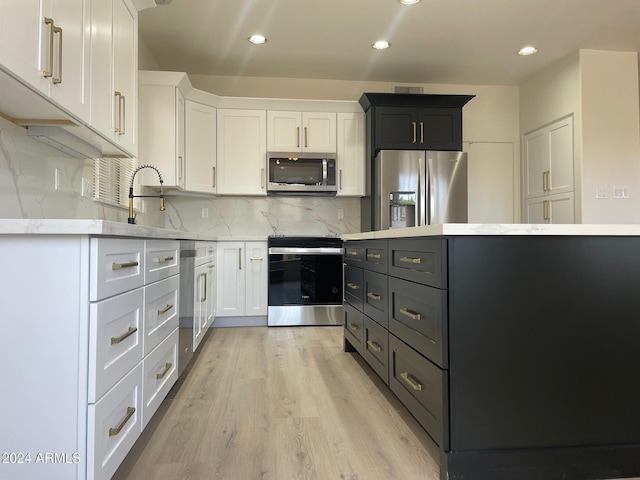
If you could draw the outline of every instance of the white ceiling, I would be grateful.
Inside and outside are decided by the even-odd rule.
[[[140,11],[139,34],[158,62],[161,70],[181,71],[193,74],[264,77],[283,77],[412,83],[519,85],[525,78],[549,64],[579,49],[626,51],[640,51],[640,0],[423,0],[417,5],[403,6],[396,0],[173,0],[170,4]],[[528,44],[536,46],[540,52],[530,57],[517,56],[516,51]],[[251,45],[246,39],[256,32],[268,37],[268,43],[259,46]],[[372,50],[371,43],[381,39],[387,39],[393,47],[382,51]]]

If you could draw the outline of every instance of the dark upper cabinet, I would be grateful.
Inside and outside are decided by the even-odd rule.
[[[472,99],[473,95],[440,95],[364,93],[359,102],[367,114],[369,130],[367,140],[373,156],[377,151],[386,149],[411,150],[416,149],[458,151],[462,151],[462,106]]]

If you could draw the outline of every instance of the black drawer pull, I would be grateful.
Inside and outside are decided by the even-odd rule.
[[[422,384],[421,384],[412,376],[407,372],[404,372],[400,374],[401,378],[414,390],[417,391],[421,391],[422,389]]]
[[[367,293],[367,297],[377,301],[380,301],[382,298],[382,296],[374,293]]]
[[[358,331],[358,326],[356,324],[352,323],[348,323],[347,326],[349,329],[355,332]]]
[[[404,263],[417,264],[421,264],[422,262],[422,258],[401,257],[400,260],[400,262]]]
[[[360,286],[352,283],[347,283],[347,287],[353,290],[357,290],[360,289]]]
[[[378,353],[379,353],[382,351],[382,347],[378,344],[375,342],[371,340],[369,340],[368,342],[367,340],[367,345],[373,350]]]
[[[367,256],[367,258],[380,259],[382,258],[382,255],[380,254],[372,253],[368,253]]]
[[[421,314],[419,313],[414,312],[408,309],[402,308],[401,308],[399,312],[413,320],[421,320]]]

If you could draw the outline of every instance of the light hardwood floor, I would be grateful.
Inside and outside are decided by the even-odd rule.
[[[215,479],[234,480],[257,479],[286,480],[290,479],[439,480],[439,469],[428,436],[374,373],[357,354],[343,352],[342,328],[337,327],[213,328],[205,340],[191,370],[173,389],[113,478],[117,480],[194,480]]]

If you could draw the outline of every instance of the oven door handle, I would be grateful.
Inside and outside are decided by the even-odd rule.
[[[268,251],[269,254],[302,254],[325,255],[342,255],[343,251],[343,248],[337,247],[311,247],[307,248],[303,247],[270,247]]]

